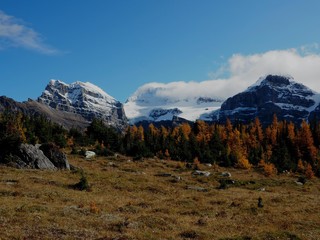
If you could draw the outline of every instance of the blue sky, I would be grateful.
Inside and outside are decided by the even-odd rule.
[[[151,82],[169,83],[174,81],[199,82],[207,80],[222,80],[244,81],[243,87],[261,74],[266,74],[273,71],[273,67],[266,67],[280,59],[277,54],[288,54],[284,59],[288,59],[288,64],[283,67],[283,73],[292,74],[313,87],[317,87],[315,83],[320,70],[312,70],[320,67],[319,44],[320,38],[320,1],[274,0],[263,1],[245,0],[226,0],[222,1],[206,0],[80,0],[0,0],[0,77],[1,81],[0,94],[22,101],[29,97],[35,99],[39,96],[50,79],[59,79],[67,83],[76,81],[91,82],[99,86],[109,94],[123,102],[141,85]],[[297,67],[306,65],[303,71],[308,72],[307,80],[302,69],[295,73]],[[252,78],[248,83],[244,78]],[[253,71],[252,66],[260,70]]]

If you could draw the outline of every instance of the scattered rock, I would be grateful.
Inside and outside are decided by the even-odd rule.
[[[92,151],[86,151],[85,154],[86,159],[90,159],[96,156],[96,153]]]
[[[301,183],[303,182],[295,181],[296,184],[300,186],[303,186],[305,184]]]
[[[208,189],[202,187],[196,186],[187,186],[187,189],[191,190],[195,190],[201,192],[208,192]]]
[[[227,179],[221,179],[219,180],[220,186],[219,185],[218,189],[226,189],[230,186],[228,185],[232,185],[236,183],[236,182],[235,180]]]
[[[107,165],[111,167],[118,167],[118,165],[113,162],[108,162],[108,164]]]
[[[305,177],[299,177],[297,181],[295,182],[299,185],[303,185],[306,184],[307,180]]]
[[[210,172],[206,171],[195,170],[192,174],[194,175],[203,176],[209,177],[211,174]]]
[[[177,175],[172,175],[172,182],[178,182],[182,180],[182,177]]]
[[[230,172],[222,172],[221,175],[223,177],[229,177],[230,178],[232,176]]]
[[[259,191],[263,191],[263,192],[267,190],[263,187],[256,190]]]

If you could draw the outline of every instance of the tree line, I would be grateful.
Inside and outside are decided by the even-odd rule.
[[[196,162],[216,164],[222,166],[249,169],[253,167],[262,168],[267,175],[285,171],[297,171],[305,174],[310,178],[315,175],[320,176],[319,156],[320,150],[320,121],[309,123],[304,121],[298,126],[291,122],[279,121],[275,114],[271,124],[263,128],[258,118],[249,124],[232,124],[228,119],[225,124],[203,122],[199,120],[192,124],[184,123],[175,127],[155,127],[152,123],[146,128],[139,126],[129,126],[123,134],[111,127],[104,124],[102,120],[94,119],[85,131],[74,129],[67,130],[42,116],[27,116],[20,113],[5,112],[0,115],[0,161],[4,162],[5,157],[13,151],[23,142],[34,144],[51,142],[62,148],[67,147],[72,148],[72,152],[76,153],[82,149],[89,148],[98,154],[109,156],[117,152],[138,159],[145,157],[157,157],[161,159],[169,159],[186,162]]]

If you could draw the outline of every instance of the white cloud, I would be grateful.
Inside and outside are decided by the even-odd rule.
[[[320,92],[320,54],[316,52],[320,49],[316,43],[311,45],[303,46],[297,49],[277,50],[269,51],[262,53],[249,55],[235,54],[229,58],[226,64],[215,72],[208,75],[215,79],[199,82],[172,82],[167,84],[159,83],[150,83],[142,87],[136,92],[136,96],[148,90],[153,89],[154,94],[159,97],[165,97],[171,99],[183,99],[202,96],[205,97],[219,97],[225,99],[234,95],[244,90],[248,87],[253,84],[261,77],[270,74],[288,75],[293,77],[295,81],[303,84],[316,91]],[[229,76],[227,77],[219,77],[220,76]]]
[[[290,75],[297,81],[317,91],[320,91],[320,55],[311,51],[310,53],[311,47],[302,47],[299,49],[277,50],[267,52],[260,54],[246,55],[236,54],[231,57],[228,62],[228,69],[230,76],[226,81],[225,92],[225,96],[232,95],[246,88],[258,80],[259,77],[270,74]]]
[[[39,52],[44,54],[48,54],[50,55],[59,53],[59,51],[47,45],[43,41],[43,37],[33,29],[26,26],[23,22],[12,16],[6,14],[0,10],[0,49],[4,49],[10,47],[21,47]]]

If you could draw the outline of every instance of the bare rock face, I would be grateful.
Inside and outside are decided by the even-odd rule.
[[[67,84],[58,80],[51,80],[42,94],[38,99],[38,102],[46,105],[53,109],[66,112],[77,114],[81,116],[85,119],[90,122],[95,118],[103,120],[106,124],[123,130],[127,125],[127,120],[122,103],[121,103],[106,93],[98,87],[90,83],[76,82],[71,84]]]

